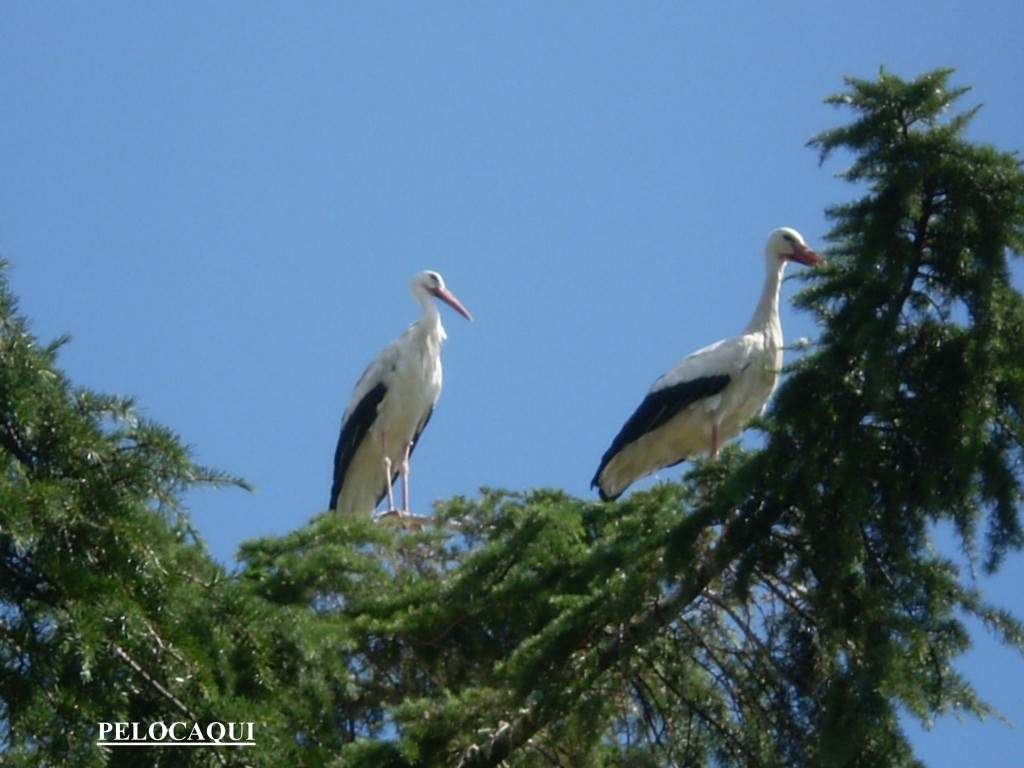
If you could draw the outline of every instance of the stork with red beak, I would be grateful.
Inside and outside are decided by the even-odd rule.
[[[783,340],[779,312],[779,296],[784,267],[790,261],[813,267],[822,259],[806,245],[800,233],[785,226],[770,233],[765,249],[765,281],[762,294],[750,323],[740,335],[711,344],[691,354],[656,381],[607,449],[591,482],[605,502],[619,497],[635,480],[705,451],[713,458],[723,442],[739,434],[746,422],[761,412],[777,384],[783,361]]]
[[[446,287],[440,274],[429,270],[416,274],[409,288],[421,309],[421,315],[402,335],[386,346],[358,380],[349,404],[344,413],[334,461],[334,472],[329,507],[344,513],[373,514],[380,501],[387,495],[388,508],[385,514],[409,515],[409,459],[440,395],[442,383],[441,345],[446,336],[434,298],[441,299],[469,321],[472,316]],[[402,479],[402,509],[395,507],[392,486],[400,474]]]

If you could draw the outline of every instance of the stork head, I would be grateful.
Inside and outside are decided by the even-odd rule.
[[[443,301],[468,320],[472,321],[472,317],[455,296],[447,289],[441,276],[437,271],[425,270],[414,277],[410,285],[410,290],[421,304],[428,301],[431,296],[435,297]]]
[[[787,227],[782,227],[772,232],[767,241],[765,249],[768,269],[773,270],[780,269],[787,261],[794,261],[807,266],[815,266],[823,261],[819,255],[807,246],[802,236],[794,229]]]

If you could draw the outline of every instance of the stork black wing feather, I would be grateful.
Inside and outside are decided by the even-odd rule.
[[[701,377],[681,382],[651,391],[644,399],[622,427],[603,456],[591,483],[591,487],[598,487],[601,473],[618,452],[644,435],[662,426],[683,410],[699,400],[718,394],[727,386],[731,379],[728,374]]]
[[[334,471],[329,508],[334,509],[349,467],[362,441],[368,433],[377,414],[377,410],[387,391],[385,383],[379,383],[366,393],[342,425],[335,453],[334,464]]]

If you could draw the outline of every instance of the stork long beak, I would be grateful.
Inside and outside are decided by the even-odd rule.
[[[446,303],[465,318],[472,322],[473,318],[460,302],[447,288],[441,287],[432,291],[435,296]]]
[[[787,257],[791,260],[807,266],[814,266],[823,262],[823,259],[813,250],[804,245],[798,244],[793,253]]]

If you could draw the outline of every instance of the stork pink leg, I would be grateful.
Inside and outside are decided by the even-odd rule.
[[[394,502],[392,485],[393,481],[392,467],[393,463],[388,453],[386,434],[383,430],[380,434],[381,449],[383,457],[383,465],[385,476],[385,483],[388,502],[388,507],[387,512],[392,512],[397,510]]]
[[[385,454],[383,461],[384,466],[386,487],[388,503],[388,512],[395,510],[391,477],[392,479],[392,460]]]
[[[410,515],[409,506],[409,460],[413,443],[409,442],[406,446],[401,466],[403,501],[403,514]]]
[[[717,422],[713,422],[712,427],[710,457],[714,460],[717,456],[718,447],[719,441],[719,426]]]

